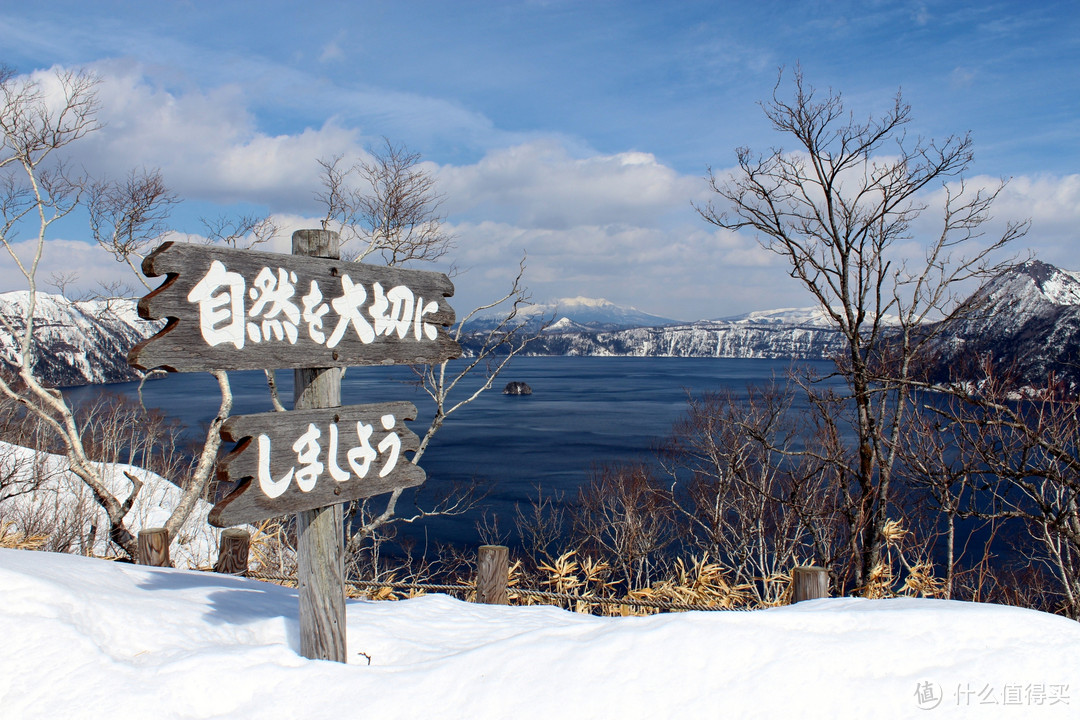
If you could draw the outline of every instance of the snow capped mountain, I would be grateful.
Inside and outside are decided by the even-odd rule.
[[[55,386],[68,386],[129,381],[138,377],[126,362],[127,352],[138,342],[158,331],[165,323],[145,321],[138,317],[135,300],[125,299],[70,301],[61,296],[38,292],[36,298],[34,312],[34,373],[47,384]],[[25,331],[30,299],[29,291],[0,293],[0,361],[7,367],[15,360],[20,336]]]
[[[1050,372],[1075,386],[1080,384],[1080,274],[1062,270],[1041,261],[1031,260],[1008,270],[993,278],[966,301],[973,310],[967,318],[942,326],[931,348],[943,368],[940,374],[944,379],[946,369],[963,369],[964,364],[988,358],[998,370],[1013,373],[1019,383],[1036,386],[1044,383]]]
[[[687,357],[824,359],[839,348],[839,334],[829,328],[780,324],[754,324],[712,321],[657,327],[644,327],[605,331],[577,328],[556,324],[528,347],[527,354],[536,355]],[[469,345],[467,340],[463,345],[468,351]]]
[[[563,317],[545,330],[540,338],[529,344],[526,355],[620,355],[646,357],[787,357],[807,359],[822,359],[831,356],[840,346],[837,331],[821,323],[793,324],[778,322],[740,322],[706,321],[662,326],[613,329],[598,329],[587,327]],[[474,351],[473,338],[466,336],[461,344],[466,352]]]
[[[675,320],[654,315],[629,307],[620,306],[603,299],[576,297],[557,299],[551,302],[531,305],[518,311],[522,317],[528,319],[533,327],[538,327],[544,321],[553,321],[547,330],[556,332],[574,330],[588,331],[615,330],[626,328],[659,326],[677,324]],[[497,321],[498,315],[489,315],[477,319],[469,324],[469,329],[476,331],[490,329]]]
[[[966,302],[973,311],[964,320],[940,329],[929,350],[938,380],[945,378],[950,368],[960,368],[973,357],[989,357],[1000,368],[1010,368],[1024,384],[1043,384],[1049,372],[1080,386],[1080,275],[1034,260],[1015,267],[990,280]],[[827,359],[842,347],[839,335],[821,307],[776,309],[696,323],[650,323],[641,327],[596,327],[585,324],[585,315],[562,317],[528,348],[528,355],[596,355]],[[609,317],[618,316],[609,302],[587,301],[561,307],[602,307]],[[896,318],[885,318],[886,324],[895,324]],[[554,305],[542,306],[549,314]],[[470,351],[468,337],[463,346]]]
[[[820,306],[800,308],[782,308],[770,310],[755,311],[741,315],[727,317],[718,319],[713,322],[747,325],[795,325],[815,327],[832,327],[832,321]]]
[[[811,308],[767,311],[721,320],[684,323],[643,312],[631,307],[621,307],[606,300],[578,297],[560,299],[550,303],[533,305],[522,313],[537,320],[534,329],[545,319],[556,318],[527,349],[527,355],[621,356],[761,358],[827,358],[838,346],[838,337],[822,311]],[[466,335],[462,344],[467,354],[476,350],[474,343],[481,338]],[[483,321],[470,325],[469,329],[477,333],[489,327]]]
[[[821,308],[787,308],[755,312],[719,320],[681,323],[603,300],[577,297],[529,307],[524,314],[538,326],[545,319],[556,318],[543,335],[528,347],[527,355],[552,355],[827,359],[841,347],[840,337]],[[950,368],[961,368],[974,357],[989,357],[999,368],[1010,368],[1024,384],[1039,385],[1050,372],[1080,386],[1080,275],[1032,260],[995,277],[967,301],[973,312],[963,320],[940,329],[930,348],[942,379]],[[139,320],[134,300],[71,302],[59,296],[38,293],[35,313],[36,371],[47,383],[59,386],[126,381],[136,377],[125,361],[127,353],[136,343],[157,331],[162,323]],[[0,317],[18,333],[23,330],[29,297],[27,292],[0,293]],[[0,360],[9,365],[14,358],[16,338],[0,326]],[[470,323],[470,330],[481,332],[494,322],[489,318]],[[475,350],[476,338],[466,334],[462,344],[467,354]]]
[[[831,317],[819,306],[799,308],[785,308],[752,312],[742,315],[727,317],[713,322],[730,323],[744,325],[786,325],[803,327],[834,328],[834,323]],[[883,325],[896,325],[899,321],[898,317],[886,314],[883,318]]]

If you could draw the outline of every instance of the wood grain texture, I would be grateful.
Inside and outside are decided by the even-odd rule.
[[[446,274],[347,262],[333,258],[290,255],[189,244],[166,242],[143,260],[143,272],[149,277],[167,276],[164,283],[139,301],[139,315],[145,319],[169,318],[164,330],[133,347],[128,357],[129,364],[144,370],[158,367],[181,372],[275,368],[332,367],[402,363],[430,364],[461,355],[461,349],[446,332],[456,315],[445,299],[453,295],[454,287]],[[215,262],[242,281],[241,292],[215,291],[217,320],[209,326],[216,328],[234,327],[233,340],[224,340],[221,333],[208,338],[200,321],[200,303],[192,299],[196,286],[224,287],[205,281]],[[262,303],[262,291],[256,292],[256,280],[266,268],[273,278],[269,288],[290,287],[292,292],[281,306],[293,309],[276,311],[273,300]],[[347,285],[365,299],[356,302],[357,321],[339,313],[335,302],[345,297]],[[388,299],[393,288],[404,288],[408,297],[395,304]],[[433,303],[434,312],[421,312]],[[235,296],[238,305],[225,301]]]
[[[485,604],[496,604],[505,605],[509,603],[507,589],[509,577],[508,547],[499,545],[483,545],[478,550],[477,573],[477,602]]]
[[[222,531],[220,538],[218,557],[214,567],[215,572],[226,574],[244,574],[248,568],[250,544],[250,533],[242,528],[229,528]]]
[[[828,572],[825,568],[814,566],[799,566],[792,569],[792,583],[793,587],[792,598],[792,603],[829,597],[829,577]]]
[[[170,552],[170,541],[168,531],[164,528],[150,528],[139,531],[137,539],[137,563],[143,565],[165,567],[171,567]]]
[[[344,574],[343,508],[339,502],[328,506],[301,511],[296,514],[299,610],[299,624],[302,656],[309,658],[347,663],[347,649]],[[294,412],[341,406],[341,373],[336,367],[297,368],[294,373]],[[318,255],[336,258],[338,254],[338,237],[336,233],[309,230],[295,232],[292,238],[294,255]]]
[[[305,658],[347,662],[347,648],[344,581],[343,514],[342,504],[296,513],[299,611],[301,653]]]
[[[209,522],[218,527],[257,523],[268,518],[389,492],[398,487],[413,487],[424,482],[427,474],[404,455],[419,448],[419,439],[403,422],[416,418],[416,407],[408,401],[308,410],[294,410],[286,413],[274,412],[230,417],[222,427],[222,437],[238,445],[219,462],[218,480],[226,485],[237,484],[210,512]],[[270,497],[262,490],[259,479],[260,441],[270,448],[269,478],[280,479],[303,468],[293,447],[295,442],[313,427],[318,431],[320,474],[312,489],[303,491],[297,480],[290,481],[286,490],[276,497]],[[347,454],[361,446],[366,449],[368,460],[362,477],[351,464]],[[391,432],[400,441],[395,468],[380,478],[391,457],[391,448],[380,452],[380,443],[391,445]],[[331,476],[331,425],[335,430],[335,451],[332,463],[339,476],[346,475],[348,479],[338,480]],[[367,442],[361,442],[358,423],[368,429]],[[381,420],[392,415],[395,421],[391,429],[387,430]]]

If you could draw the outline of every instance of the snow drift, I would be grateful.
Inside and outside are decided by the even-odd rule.
[[[312,718],[361,716],[383,718],[900,718],[904,717],[1075,718],[1080,700],[1080,624],[1031,610],[947,601],[831,599],[754,612],[694,612],[630,618],[599,618],[546,607],[480,606],[437,595],[396,602],[350,601],[347,606],[348,665],[306,660],[298,655],[297,591],[251,580],[190,571],[148,568],[59,554],[0,549],[0,635],[6,642],[0,661],[0,716],[11,718]]]

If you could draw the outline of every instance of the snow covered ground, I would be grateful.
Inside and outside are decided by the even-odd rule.
[[[78,544],[92,523],[99,529],[92,548],[84,548],[99,556],[117,555],[117,549],[109,543],[107,515],[94,499],[88,486],[70,471],[67,459],[63,456],[42,452],[0,441],[0,475],[7,487],[0,495],[0,525],[12,523],[16,531],[39,532],[47,528],[58,536],[75,538],[70,551],[82,551]],[[124,521],[133,535],[146,528],[163,527],[182,496],[180,488],[152,472],[127,464],[97,463],[107,486],[114,495],[122,500],[130,495],[133,485],[128,475],[138,478],[143,485]],[[199,499],[192,513],[170,545],[170,557],[175,567],[210,566],[216,557],[221,530],[208,525],[207,518],[211,505]],[[6,719],[0,709],[0,720]]]
[[[597,618],[545,607],[499,607],[468,604],[438,594],[400,602],[351,601],[348,605],[349,665],[308,660],[299,656],[296,591],[255,581],[191,571],[140,567],[75,556],[0,549],[0,719],[29,718],[403,718],[1075,718],[1080,716],[1080,623],[1029,610],[946,601],[830,599],[756,612],[683,613],[633,618]]]

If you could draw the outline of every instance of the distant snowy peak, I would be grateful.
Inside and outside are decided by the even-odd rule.
[[[675,320],[658,316],[629,307],[617,305],[604,299],[580,297],[562,298],[545,303],[533,304],[520,310],[518,314],[538,327],[541,322],[548,321],[552,323],[547,329],[565,332],[579,330],[604,331],[638,327],[654,327],[677,324]],[[477,319],[469,323],[470,330],[479,331],[493,327],[498,321],[498,314],[491,314]]]
[[[145,321],[138,317],[135,299],[122,299],[71,301],[59,295],[36,293],[33,310],[34,325],[34,373],[51,386],[67,386],[131,381],[137,377],[126,361],[127,353],[138,342],[154,334],[165,323]],[[30,295],[28,291],[0,293],[0,315],[6,323],[0,325],[0,364],[11,365],[16,359],[19,338],[25,329],[30,307]],[[7,327],[14,329],[14,335],[8,331]]]
[[[659,326],[674,324],[674,320],[646,313],[633,307],[620,306],[603,299],[591,298],[579,297],[557,299],[549,303],[533,306],[530,312],[547,317],[555,317],[560,321],[564,319],[578,325],[599,329]]]
[[[821,327],[829,327],[833,325],[832,321],[820,306],[800,308],[782,308],[770,310],[756,311],[744,314],[722,318],[717,321],[728,323],[746,325],[787,325]]]
[[[836,325],[832,318],[819,306],[799,308],[783,308],[753,312],[719,319],[715,322],[729,323],[739,325],[788,326],[834,329]],[[900,319],[892,315],[887,315],[882,317],[885,325],[897,325]]]
[[[1032,260],[1009,269],[990,280],[968,299],[969,312],[961,319],[951,321],[939,328],[938,336],[928,349],[936,354],[942,368],[961,368],[975,361],[989,360],[999,371],[1011,374],[1019,384],[1042,386],[1051,374],[1075,387],[1080,387],[1080,370],[1076,361],[1080,354],[1080,274],[1059,269],[1042,261]]]
[[[982,288],[979,294],[994,303],[1009,302],[1022,307],[1042,303],[1064,306],[1073,306],[1080,305],[1080,273],[1066,271],[1037,260],[1030,260],[995,277]]]
[[[584,331],[590,329],[586,326],[575,322],[566,317],[561,317],[546,328],[544,332],[567,332]]]

